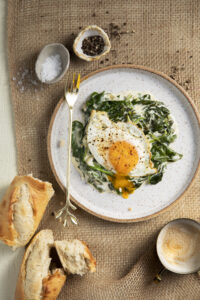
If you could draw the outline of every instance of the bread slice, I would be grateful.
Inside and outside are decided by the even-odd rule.
[[[76,239],[69,241],[54,241],[52,230],[42,230],[33,238],[24,255],[18,279],[15,296],[15,300],[55,300],[58,296],[67,278],[64,272],[64,270],[68,273],[82,275],[89,271],[92,272],[96,272],[96,262],[85,242]]]
[[[61,262],[64,269],[67,273],[83,275],[88,271],[93,272],[97,271],[96,270],[96,260],[95,260],[85,242],[80,241],[80,240],[75,239],[70,241],[63,240],[65,241],[55,241],[55,246],[59,257]]]
[[[23,246],[27,244],[30,240],[37,228],[40,222],[49,201],[53,195],[54,191],[51,184],[47,182],[43,182],[35,178],[30,175],[26,176],[16,176],[10,185],[4,196],[2,201],[0,204],[0,239],[9,246],[13,246],[14,248]]]
[[[63,269],[56,269],[50,272],[50,262],[51,264],[50,250],[54,243],[53,234],[51,230],[42,230],[35,236],[26,251],[23,259],[18,280],[15,296],[15,300],[41,300],[39,299],[51,300],[56,299],[60,291],[66,280],[66,276],[62,270]]]

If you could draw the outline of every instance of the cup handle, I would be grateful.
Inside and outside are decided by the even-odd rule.
[[[156,275],[153,280],[155,284],[156,282],[156,284],[160,283],[161,279],[162,281],[162,277],[163,273],[167,270],[165,269],[167,268],[163,267],[162,268]]]

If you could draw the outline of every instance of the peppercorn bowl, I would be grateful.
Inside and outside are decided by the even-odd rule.
[[[96,25],[90,25],[81,31],[76,38],[73,45],[73,49],[76,55],[80,58],[87,61],[92,61],[100,59],[101,57],[105,55],[109,52],[111,48],[111,44],[108,36],[104,30]]]

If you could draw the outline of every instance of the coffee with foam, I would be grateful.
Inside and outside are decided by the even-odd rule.
[[[163,265],[168,269],[174,272],[182,274],[187,273],[191,273],[196,271],[200,269],[200,224],[192,220],[188,219],[179,219],[171,222],[166,225],[161,231],[158,237],[157,244],[157,249],[158,255]]]

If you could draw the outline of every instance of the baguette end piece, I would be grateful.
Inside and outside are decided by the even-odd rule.
[[[45,210],[48,203],[54,193],[52,186],[49,182],[44,182],[29,175],[27,176],[16,176],[8,188],[0,204],[0,239],[6,244],[15,248],[25,246],[30,240],[37,228],[40,222]]]

